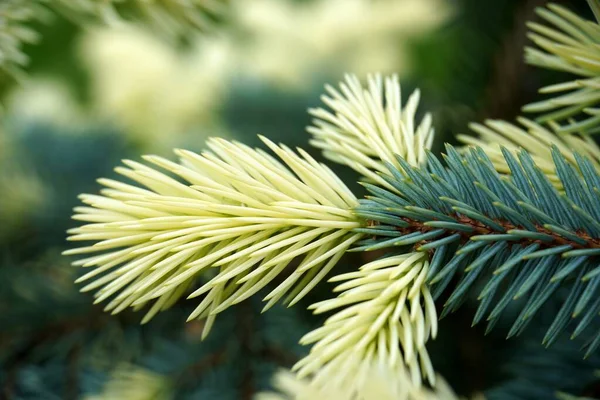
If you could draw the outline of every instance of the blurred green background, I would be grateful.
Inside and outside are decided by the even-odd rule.
[[[171,157],[173,147],[201,151],[208,136],[220,136],[259,146],[257,134],[319,154],[310,148],[305,127],[311,123],[307,108],[320,106],[325,83],[337,85],[345,73],[356,73],[363,80],[368,72],[399,73],[404,99],[416,88],[422,89],[420,112],[431,111],[435,122],[437,151],[457,133],[467,133],[467,122],[491,118],[513,119],[544,83],[557,81],[557,74],[535,70],[522,63],[523,46],[527,44],[525,21],[536,19],[534,9],[545,2],[532,0],[234,0],[208,32],[190,33],[175,40],[146,27],[128,25],[111,28],[56,16],[32,24],[41,39],[23,48],[29,59],[24,80],[3,83],[0,135],[0,399],[84,399],[100,392],[114,369],[125,364],[137,365],[165,376],[174,398],[205,399],[249,399],[256,392],[268,388],[271,376],[277,367],[290,367],[307,349],[297,344],[299,338],[322,320],[305,311],[306,305],[329,296],[331,287],[324,283],[298,307],[261,314],[259,300],[247,302],[222,315],[207,341],[200,342],[201,322],[184,323],[195,302],[183,302],[140,327],[141,315],[129,311],[115,316],[108,315],[73,283],[80,272],[59,254],[68,247],[65,231],[75,225],[69,218],[79,193],[95,193],[99,188],[94,179],[114,176],[112,169],[124,158],[139,160],[140,154],[151,153]],[[512,355],[513,341],[505,342],[502,332],[485,338],[481,328],[469,329],[473,309],[465,308],[442,322],[441,336],[429,346],[436,367],[459,393],[471,393],[498,385],[511,374],[498,367]],[[355,174],[344,167],[331,166],[357,194],[362,193]],[[584,1],[559,1],[582,15],[591,15]],[[362,260],[357,256],[345,258],[340,269],[355,269]]]

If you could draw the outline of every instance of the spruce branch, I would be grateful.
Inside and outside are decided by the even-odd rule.
[[[577,166],[575,152],[588,158],[596,170],[600,170],[600,148],[591,136],[575,134],[567,135],[557,135],[558,124],[552,122],[545,126],[520,116],[517,120],[519,125],[500,120],[487,120],[483,124],[477,123],[470,124],[470,128],[477,136],[461,134],[457,135],[457,139],[463,143],[480,147],[492,161],[497,171],[503,174],[509,174],[510,170],[503,154],[502,148],[508,150],[515,156],[520,149],[526,150],[531,156],[536,164],[559,190],[563,189],[552,161],[552,145],[557,148],[571,165]]]
[[[203,336],[208,334],[216,315],[230,306],[248,298],[274,280],[293,259],[301,258],[296,270],[265,297],[267,309],[284,297],[291,306],[309,292],[335,265],[348,248],[365,236],[364,221],[355,214],[358,201],[331,171],[299,149],[300,156],[263,138],[265,142],[283,163],[264,152],[218,139],[209,140],[210,151],[199,155],[178,149],[179,164],[154,156],[145,156],[145,160],[163,169],[165,173],[132,161],[124,161],[128,168],[116,168],[117,172],[145,187],[139,187],[111,180],[99,180],[106,187],[99,196],[82,194],[81,198],[89,207],[77,207],[74,218],[89,223],[69,231],[71,241],[96,241],[92,245],[70,250],[65,254],[101,253],[75,262],[77,266],[96,267],[77,281],[91,281],[82,291],[97,290],[96,302],[111,299],[105,310],[117,313],[129,307],[139,308],[154,301],[143,322],[172,305],[200,276],[215,275],[188,297],[203,296],[203,301],[189,317],[206,319]],[[303,342],[314,344],[311,354],[296,365],[302,376],[310,375],[318,387],[329,386],[330,372],[345,361],[352,360],[363,367],[374,357],[393,372],[408,367],[415,386],[421,384],[421,373],[433,383],[434,373],[425,348],[428,337],[435,336],[437,316],[431,295],[424,279],[428,272],[428,255],[414,252],[406,255],[390,257],[366,265],[355,275],[343,275],[333,280],[350,280],[338,288],[344,292],[339,297],[315,306],[316,312],[340,309],[323,327],[307,335]],[[325,134],[323,144],[331,147],[329,155],[348,150],[357,160],[345,159],[365,175],[379,178],[375,171],[394,175],[384,160],[394,160],[393,151],[407,155],[415,164],[422,164],[433,135],[428,118],[415,133],[413,121],[417,98],[413,95],[406,112],[402,112],[398,79],[386,79],[386,98],[382,97],[382,78],[371,78],[370,92],[362,91],[373,115],[362,119],[362,131],[338,131],[334,140]],[[358,389],[357,383],[364,383],[364,370],[351,367],[339,376],[338,384],[350,383],[348,390]],[[346,143],[371,145],[379,149],[361,166],[365,157]],[[377,280],[378,290],[365,292],[359,286],[366,281]],[[331,345],[341,332],[347,346]],[[374,312],[382,307],[388,311],[384,318]],[[366,334],[359,341],[350,328]],[[387,149],[387,144],[397,141],[392,152]],[[347,144],[337,146],[338,139]]]
[[[118,167],[115,171],[146,188],[107,179],[98,180],[105,187],[99,195],[81,195],[86,207],[77,207],[74,219],[87,223],[69,231],[71,241],[95,241],[90,245],[66,251],[70,255],[96,254],[78,261],[74,265],[93,269],[77,281],[91,281],[81,291],[96,290],[96,303],[110,299],[105,310],[117,313],[129,307],[138,309],[154,301],[143,322],[147,321],[160,311],[168,308],[203,276],[214,276],[188,297],[205,296],[188,319],[207,318],[203,335],[208,333],[218,313],[258,292],[282,272],[294,258],[301,260],[293,272],[265,297],[267,309],[284,297],[290,305],[296,303],[327,275],[348,248],[364,235],[352,230],[362,225],[352,211],[359,203],[346,186],[325,166],[318,163],[301,149],[298,155],[285,146],[278,146],[263,137],[263,141],[282,161],[279,161],[264,151],[221,139],[211,139],[208,143],[209,150],[200,155],[179,149],[180,164],[155,156],[145,156],[145,160],[163,169],[165,173],[134,161],[124,161],[128,168]]]
[[[575,75],[576,79],[542,88],[539,92],[556,96],[549,99],[529,104],[522,108],[524,112],[542,113],[537,119],[541,123],[552,121],[566,121],[557,131],[563,134],[578,132],[597,133],[600,126],[600,112],[595,107],[600,100],[599,83],[600,68],[598,64],[600,53],[598,46],[600,42],[600,26],[597,21],[589,21],[556,4],[550,4],[545,8],[538,8],[537,13],[547,24],[529,23],[528,26],[531,31],[528,36],[538,48],[526,47],[525,52],[525,60],[530,64],[544,68],[566,72]],[[595,15],[600,8],[599,0],[588,0]]]
[[[413,91],[403,108],[400,85],[396,74],[385,78],[378,74],[369,76],[366,87],[362,86],[358,78],[353,75],[347,75],[341,84],[339,89],[326,85],[327,94],[320,98],[331,110],[316,108],[310,109],[309,113],[314,116],[313,125],[306,129],[314,136],[310,143],[323,151],[324,156],[333,161],[350,167],[372,182],[394,190],[377,173],[388,173],[386,162],[396,166],[395,154],[399,154],[413,165],[423,164],[426,159],[426,150],[430,149],[434,138],[431,115],[427,113],[417,126],[415,116],[420,96],[419,90]]]
[[[329,281],[345,281],[333,290],[342,293],[336,298],[326,300],[311,306],[315,313],[322,313],[334,310],[339,310],[326,320],[323,326],[304,336],[300,344],[314,344],[309,354],[294,366],[300,378],[311,375],[314,384],[319,387],[362,388],[368,379],[365,364],[374,360],[396,371],[406,367],[413,383],[417,387],[421,385],[422,374],[430,383],[435,383],[435,375],[425,345],[430,337],[435,338],[437,331],[437,315],[432,296],[424,283],[429,267],[428,254],[416,252],[397,256],[390,256],[365,264],[358,271],[336,276]]]
[[[401,195],[367,184],[372,196],[360,203],[358,214],[373,221],[372,237],[361,242],[356,250],[370,250],[394,247],[414,249],[433,253],[427,279],[433,286],[434,297],[439,296],[458,272],[462,276],[445,305],[444,313],[455,310],[462,304],[478,282],[485,285],[478,297],[480,304],[473,321],[478,324],[486,315],[491,329],[511,300],[523,298],[523,302],[515,303],[521,310],[509,333],[509,337],[522,332],[539,309],[561,285],[571,282],[570,292],[542,341],[549,346],[573,319],[577,323],[573,330],[573,337],[580,335],[600,311],[600,302],[593,300],[599,295],[600,269],[597,265],[597,257],[600,253],[600,176],[590,161],[576,153],[577,171],[554,146],[552,153],[556,172],[564,191],[563,195],[556,189],[526,151],[521,151],[517,158],[503,148],[504,157],[510,169],[510,176],[501,176],[482,149],[473,147],[462,157],[452,146],[447,146],[446,167],[434,156],[428,156],[428,169],[419,169],[398,158],[403,171],[395,171],[393,178],[385,177]],[[600,345],[600,334],[594,331],[587,351],[588,355]]]
[[[338,390],[342,387],[350,393],[359,393],[368,378],[365,366],[374,360],[394,372],[406,368],[415,386],[420,386],[423,378],[434,384],[435,376],[425,345],[430,337],[435,338],[437,329],[437,313],[429,290],[424,280],[429,267],[428,254],[414,252],[396,256],[392,255],[364,265],[358,272],[333,277],[330,281],[347,281],[336,288],[340,296],[310,306],[317,313],[338,310],[321,327],[308,334],[300,341],[304,344],[313,344],[309,355],[294,366],[300,377],[310,376],[313,385],[321,390]],[[418,89],[409,98],[406,105],[402,106],[400,85],[396,76],[385,77],[375,75],[369,77],[364,88],[356,76],[346,76],[339,91],[329,86],[323,100],[332,110],[312,109],[311,114],[316,117],[308,131],[313,134],[312,144],[322,149],[327,158],[353,168],[368,181],[395,192],[397,188],[389,183],[393,170],[398,169],[397,155],[404,157],[410,165],[418,166],[424,164],[434,136],[430,115],[426,114],[421,123],[416,126],[415,115],[419,98]],[[367,233],[372,231],[360,227],[355,232]]]

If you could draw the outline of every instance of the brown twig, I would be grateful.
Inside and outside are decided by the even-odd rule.
[[[574,249],[592,249],[600,248],[600,238],[593,238],[583,231],[578,231],[574,232],[585,244],[580,243],[562,236],[540,225],[534,225],[537,233],[547,235],[552,238],[545,240],[524,237],[510,242],[524,245],[538,243],[541,249],[553,247],[561,245],[569,245]],[[470,232],[455,230],[446,230],[451,234],[459,234],[465,241],[476,235],[488,235],[501,233],[474,219],[463,215],[454,215],[455,221],[472,229]],[[439,228],[425,225],[425,222],[411,219],[406,217],[401,217],[402,220],[409,224],[409,226],[397,229],[404,235],[418,231],[424,233],[439,229]],[[514,224],[508,221],[496,219],[494,222],[501,226],[505,231],[523,229],[523,227]],[[421,245],[429,241],[425,241],[417,245]]]

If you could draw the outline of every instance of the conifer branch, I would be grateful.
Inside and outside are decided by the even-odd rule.
[[[369,181],[393,190],[377,173],[388,173],[386,162],[398,167],[395,157],[396,153],[413,165],[420,165],[426,161],[426,151],[431,148],[434,136],[431,114],[425,114],[420,124],[416,125],[415,116],[420,96],[419,90],[413,91],[404,107],[402,103],[400,84],[396,75],[383,78],[380,74],[369,76],[367,86],[363,87],[355,75],[347,75],[341,84],[339,90],[330,86],[326,86],[327,95],[321,96],[322,100],[331,110],[320,108],[309,109],[309,113],[314,116],[313,125],[306,130],[314,136],[310,143],[323,151],[325,157],[335,162],[348,166],[356,171]]]
[[[274,279],[294,258],[301,257],[300,264],[292,274],[266,296],[268,308],[286,295],[286,302],[293,304],[305,295],[330,271],[345,252],[365,235],[364,222],[353,213],[359,202],[331,171],[300,150],[301,157],[262,138],[286,165],[264,153],[239,144],[216,139],[209,141],[211,152],[200,155],[178,150],[181,161],[177,164],[155,156],[144,157],[178,179],[133,161],[124,161],[129,168],[117,168],[117,172],[146,187],[142,188],[107,179],[99,180],[106,187],[99,196],[82,195],[82,200],[91,207],[76,208],[75,219],[90,223],[70,231],[70,240],[96,241],[94,245],[70,250],[66,254],[101,253],[76,262],[78,266],[97,267],[78,281],[92,280],[83,291],[98,289],[96,302],[112,299],[105,309],[116,313],[128,307],[138,308],[155,301],[144,322],[182,296],[208,270],[216,268],[217,274],[188,297],[204,297],[190,318],[206,318],[204,337],[211,328],[216,314],[256,293]],[[386,258],[366,265],[354,276],[343,275],[333,280],[352,279],[338,288],[344,292],[339,297],[314,306],[317,312],[340,309],[323,327],[307,335],[303,342],[314,343],[312,353],[296,365],[302,376],[310,375],[317,386],[329,386],[331,371],[350,359],[363,366],[374,357],[393,371],[408,367],[414,384],[421,385],[421,373],[433,383],[434,373],[424,344],[436,333],[437,315],[429,289],[425,283],[429,263],[424,253],[415,253]],[[396,79],[387,79],[384,98],[381,77],[370,79],[370,93],[354,87],[356,96],[362,93],[374,117],[363,116],[361,129],[352,131],[338,130],[331,138],[329,129],[321,137],[330,157],[338,155],[358,170],[385,183],[374,171],[392,176],[390,165],[381,160],[394,160],[393,150],[406,155],[416,164],[422,164],[433,134],[427,117],[415,133],[413,121],[417,97],[413,96],[405,113],[401,110],[399,85]],[[353,367],[338,375],[340,384],[351,382],[349,389],[364,381],[364,370]],[[377,291],[362,291],[361,285],[365,279],[379,284]],[[372,144],[379,149],[368,157],[360,154],[364,147]],[[338,334],[343,335],[346,346],[332,346]],[[375,313],[381,308],[391,311],[384,318]],[[356,332],[365,332],[365,336],[358,340]],[[350,97],[346,101],[364,103]],[[396,143],[391,152],[388,143]]]
[[[536,119],[542,123],[551,121],[566,122],[556,130],[563,134],[578,132],[595,133],[599,131],[600,123],[600,112],[595,108],[600,100],[599,83],[600,69],[598,65],[600,54],[598,47],[600,40],[600,26],[597,21],[589,21],[556,4],[550,4],[545,8],[538,8],[537,13],[548,24],[529,23],[530,32],[528,36],[539,48],[526,47],[525,58],[528,63],[539,67],[567,72],[577,76],[574,80],[545,87],[540,90],[541,93],[554,95],[556,97],[526,105],[522,111],[542,114]],[[591,7],[595,13],[600,9],[599,0],[589,0]]]
[[[321,327],[306,335],[300,343],[313,345],[310,354],[294,366],[300,377],[311,376],[313,386],[323,389],[343,387],[350,392],[359,391],[367,379],[365,365],[374,360],[392,371],[407,368],[415,386],[421,386],[422,374],[430,383],[434,383],[435,376],[425,345],[430,337],[435,338],[437,330],[437,314],[429,289],[423,280],[428,272],[429,263],[427,254],[415,252],[396,256],[392,255],[364,265],[358,272],[333,277],[332,281],[348,281],[336,288],[341,294],[336,298],[317,303],[311,307],[316,313],[337,310]],[[418,166],[424,164],[434,136],[430,115],[426,114],[419,126],[414,123],[419,97],[418,89],[411,95],[406,105],[402,107],[400,84],[396,76],[383,78],[379,75],[369,77],[365,88],[355,76],[347,76],[339,91],[329,86],[323,100],[332,110],[314,109],[309,112],[316,118],[308,131],[313,134],[312,144],[322,149],[327,158],[353,168],[368,181],[395,192],[396,188],[388,182],[393,170],[398,168],[397,155],[403,156],[410,165]],[[369,233],[369,229],[359,228],[356,232]]]
[[[338,386],[348,389],[364,387],[367,379],[365,365],[374,360],[396,371],[407,366],[414,386],[420,386],[422,374],[430,383],[435,383],[435,375],[425,345],[430,337],[435,338],[437,331],[437,315],[433,299],[428,289],[423,283],[429,271],[428,254],[416,252],[403,255],[386,257],[366,264],[358,271],[336,276],[329,281],[346,281],[335,288],[334,292],[343,292],[336,298],[311,305],[317,314],[335,310],[339,310],[325,321],[324,325],[301,338],[301,344],[314,344],[309,355],[296,364],[293,369],[298,371],[299,377],[313,375],[313,383],[319,387]]]
[[[399,158],[403,172],[396,171],[393,178],[386,178],[390,184],[395,186],[400,195],[372,185],[366,185],[373,196],[361,202],[358,214],[375,222],[370,229],[374,237],[362,241],[356,251],[398,247],[433,253],[427,280],[432,284],[435,298],[448,286],[454,276],[459,273],[462,277],[446,303],[444,313],[457,309],[478,282],[485,284],[479,295],[480,305],[474,318],[474,324],[479,322],[487,315],[490,330],[511,300],[522,298],[521,311],[510,331],[509,337],[522,332],[533,316],[558,287],[567,282],[572,282],[570,293],[544,337],[544,344],[550,345],[574,318],[578,322],[573,331],[573,337],[580,335],[600,311],[600,303],[592,300],[599,296],[600,269],[597,265],[600,240],[600,176],[589,160],[575,154],[578,170],[554,147],[552,153],[556,172],[564,191],[563,195],[556,189],[526,151],[519,152],[518,159],[503,148],[504,157],[511,173],[504,177],[496,171],[492,162],[480,148],[472,148],[462,157],[452,146],[447,146],[446,167],[430,154],[428,169],[415,168]],[[600,345],[600,333],[593,331],[588,354]]]
[[[470,124],[471,130],[479,136],[460,134],[456,138],[463,143],[480,147],[492,161],[497,171],[507,175],[510,171],[503,154],[502,148],[509,150],[514,156],[521,148],[529,153],[536,164],[559,190],[563,190],[552,159],[552,146],[556,147],[571,165],[576,166],[577,162],[574,152],[587,157],[596,170],[600,170],[600,148],[591,136],[578,134],[564,135],[557,135],[558,124],[550,122],[547,127],[520,116],[517,120],[519,125],[500,120],[487,120],[483,124],[475,123]]]
[[[192,298],[204,295],[202,301],[188,319],[207,318],[203,334],[208,334],[216,315],[231,305],[243,301],[263,288],[282,272],[293,259],[300,258],[300,263],[291,274],[265,297],[267,309],[284,297],[288,304],[295,304],[326,276],[349,247],[364,235],[351,230],[362,225],[352,211],[359,203],[346,186],[326,167],[301,150],[298,155],[284,146],[278,146],[263,137],[263,141],[283,162],[262,151],[220,139],[211,139],[208,144],[211,151],[200,155],[179,149],[180,164],[155,156],[144,157],[147,161],[163,169],[164,173],[134,161],[124,161],[128,168],[119,167],[115,171],[146,188],[107,179],[98,180],[105,187],[99,195],[81,195],[86,207],[77,207],[74,219],[88,223],[69,231],[71,241],[95,241],[91,245],[68,250],[64,254],[77,255],[99,253],[73,263],[92,270],[77,281],[91,281],[81,291],[96,290],[96,303],[110,299],[105,310],[117,313],[129,307],[138,309],[154,301],[143,322],[147,321],[160,311],[168,308],[196,284],[199,277],[214,276],[188,296]]]

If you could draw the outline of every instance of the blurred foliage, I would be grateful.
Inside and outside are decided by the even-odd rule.
[[[28,56],[23,50],[23,45],[27,43],[34,43],[38,41],[39,37],[35,30],[28,26],[31,22],[42,19],[48,16],[47,10],[42,5],[37,2],[22,0],[5,0],[0,6],[0,83],[4,84],[11,77],[17,76],[20,72],[20,68],[26,65],[28,61]]]
[[[519,399],[545,399],[556,398],[557,391],[568,393],[576,398],[580,397],[598,398],[599,383],[595,371],[600,364],[600,358],[597,353],[586,359],[582,359],[578,352],[585,343],[579,340],[572,341],[568,336],[560,338],[557,343],[548,349],[540,350],[541,334],[520,339],[510,352],[507,360],[503,365],[502,370],[505,380],[486,392],[486,398],[490,400]]]
[[[439,147],[446,141],[453,142],[455,132],[464,131],[467,123],[488,118],[499,118],[512,119],[518,115],[522,105],[536,98],[539,87],[562,80],[561,74],[527,67],[523,59],[523,47],[528,44],[526,21],[538,21],[534,9],[547,3],[543,0],[501,0],[490,2],[483,2],[476,0],[457,0],[455,17],[446,22],[441,28],[423,37],[412,47],[411,56],[418,67],[411,76],[411,82],[422,88],[425,107],[434,111],[435,125],[441,131],[436,141]],[[584,2],[562,0],[562,4],[585,18],[591,18],[591,12]]]
[[[228,6],[228,0],[190,0],[183,2],[176,0],[107,0],[4,0],[0,7],[0,82],[4,86],[13,78],[19,78],[22,74],[21,69],[29,63],[28,44],[37,43],[43,36],[36,28],[36,23],[50,24],[54,16],[60,16],[68,19],[74,23],[85,28],[92,24],[103,24],[111,26],[119,26],[125,23],[138,24],[156,32],[173,42],[185,40],[187,36],[200,31],[206,31],[222,20]]]

